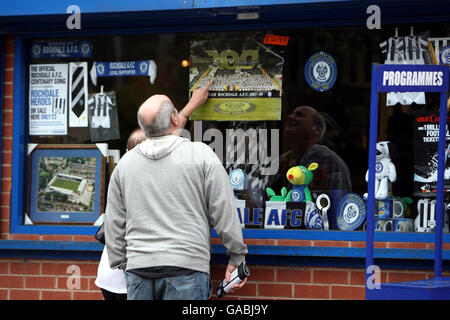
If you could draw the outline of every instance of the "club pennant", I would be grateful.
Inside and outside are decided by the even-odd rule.
[[[90,75],[92,83],[96,86],[97,84],[97,77],[109,77],[132,76],[150,76],[150,83],[154,84],[156,77],[157,72],[157,68],[156,63],[152,60],[145,60],[143,61],[137,61],[115,62],[94,62],[94,63],[90,71]]]

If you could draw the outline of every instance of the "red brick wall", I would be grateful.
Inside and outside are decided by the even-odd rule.
[[[98,300],[103,298],[99,288],[94,283],[96,276],[98,261],[15,259],[0,259],[0,300]],[[351,299],[364,299],[365,293],[364,283],[365,279],[364,270],[356,268],[292,267],[268,266],[256,266],[251,266],[251,275],[246,285],[240,291],[222,298],[227,300],[240,299]],[[381,283],[427,279],[433,277],[433,271],[391,270],[381,270]],[[225,265],[213,265],[211,269],[211,277],[214,290],[224,277]],[[73,265],[79,267],[79,287],[76,287],[75,276],[69,267]],[[212,299],[216,299],[214,291]],[[450,272],[443,275],[450,276]]]
[[[82,300],[103,299],[102,295],[99,288],[95,286],[94,282],[96,277],[98,261],[75,261],[19,259],[0,259],[0,300]],[[77,275],[69,267],[73,265],[79,267],[79,282],[74,280]]]
[[[12,139],[13,117],[13,92],[14,70],[14,41],[12,36],[7,36],[4,43],[4,70],[2,70],[4,79],[3,88],[3,114],[2,137],[2,165],[1,170],[2,178],[1,182],[0,217],[0,239],[10,239],[9,231],[10,203],[11,186],[12,152]]]
[[[282,299],[286,300],[290,299],[294,300],[299,299],[341,299],[352,300],[365,298],[365,273],[364,269],[355,268],[295,267],[265,266],[249,266],[251,269],[251,275],[246,286],[236,293],[227,297],[227,299],[253,299],[256,297],[259,299]],[[381,283],[428,279],[433,277],[433,271],[391,270],[381,270]],[[215,288],[224,275],[224,266],[213,266],[211,274],[214,287]]]
[[[0,300],[32,299],[36,300],[59,299],[63,300],[102,299],[101,291],[94,285],[98,261],[81,261],[2,258],[0,262]],[[293,267],[261,266],[251,266],[251,276],[246,286],[236,294],[227,296],[226,299],[252,299],[256,298],[279,299],[364,299],[364,270],[347,268]],[[13,86],[14,76],[14,36],[7,36],[5,42],[3,97],[2,178],[1,182],[0,225],[0,240],[39,240],[62,241],[95,241],[92,236],[10,234],[10,204],[12,173]],[[365,242],[256,239],[247,239],[246,243],[250,245],[303,246],[343,247],[363,247]],[[408,271],[382,270],[382,282],[393,282],[407,280],[427,279],[433,276],[432,271]],[[374,247],[383,248],[433,249],[434,243],[407,243],[379,242]],[[68,267],[73,265],[78,266],[80,271],[80,287],[70,289],[67,284],[68,279],[73,276]],[[224,276],[225,265],[213,265],[211,273],[214,289]],[[446,244],[443,249],[450,249],[450,244]],[[218,239],[213,239],[212,243],[219,243]]]

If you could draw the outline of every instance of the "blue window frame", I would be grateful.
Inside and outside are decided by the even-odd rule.
[[[15,35],[14,99],[13,150],[11,205],[11,233],[40,234],[60,234],[93,235],[98,227],[90,226],[58,226],[24,225],[22,221],[25,210],[25,202],[27,197],[23,192],[23,182],[26,174],[25,169],[28,164],[25,156],[28,137],[28,129],[25,125],[25,118],[27,114],[25,109],[27,92],[26,91],[26,66],[25,41],[30,38],[56,36],[73,38],[74,34],[65,33],[56,35],[50,34]],[[346,232],[340,231],[282,230],[243,229],[244,238],[261,239],[289,239],[347,241],[366,241],[366,233],[359,231]],[[434,234],[422,233],[375,233],[375,241],[423,242],[434,242]],[[112,30],[107,32],[89,33],[92,35],[102,35],[125,34],[124,30]],[[251,27],[267,28],[273,25],[273,20],[270,25],[263,25],[264,21],[260,21]],[[450,234],[444,234],[443,242],[450,242]],[[216,29],[231,29],[231,27],[217,26]],[[203,26],[199,26],[197,31],[205,31]],[[163,28],[157,32],[168,31]],[[212,236],[217,238],[217,234],[213,232]],[[88,35],[89,31],[82,34]],[[143,34],[146,30],[140,30]]]
[[[53,225],[27,225],[23,224],[27,198],[23,185],[28,165],[26,154],[26,150],[29,139],[28,136],[28,129],[25,124],[25,118],[27,114],[25,107],[27,105],[26,98],[26,64],[25,41],[29,36],[25,36],[15,35],[15,42],[14,80],[13,133],[12,175],[11,204],[11,233],[32,234],[62,234],[85,235],[93,235],[99,227],[93,226],[69,226],[63,225],[59,226]]]

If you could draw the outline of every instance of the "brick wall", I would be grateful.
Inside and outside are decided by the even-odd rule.
[[[365,269],[353,268],[297,267],[263,266],[250,266],[251,270],[251,275],[246,286],[235,294],[225,297],[228,299],[253,299],[256,297],[259,299],[280,299],[287,300],[310,299],[333,299],[360,300],[365,298]],[[381,270],[381,283],[429,279],[433,277],[433,271],[418,270]],[[214,289],[224,276],[224,267],[215,265],[212,269],[211,276]]]
[[[13,92],[14,70],[14,40],[12,36],[6,36],[4,43],[4,71],[3,75],[4,79],[3,88],[3,114],[2,137],[2,165],[1,170],[2,178],[1,182],[0,217],[0,239],[10,239],[9,228],[11,184],[12,164],[12,139],[13,117]]]
[[[0,263],[0,300],[16,300],[20,299],[43,300],[57,299],[64,300],[102,299],[101,291],[94,284],[99,261],[54,260],[11,258],[1,258]],[[246,286],[236,294],[227,296],[226,299],[364,299],[364,270],[355,268],[289,267],[252,265],[250,278]],[[7,36],[5,40],[3,97],[2,156],[0,219],[0,240],[36,240],[59,241],[95,241],[92,236],[62,235],[46,235],[10,234],[10,206],[12,171],[13,88],[14,78],[14,36]],[[351,248],[364,246],[365,242],[258,239],[246,239],[247,245],[304,246],[343,247]],[[382,270],[382,282],[392,282],[433,278],[433,270],[412,271]],[[374,245],[379,248],[433,249],[434,243],[414,243],[380,242]],[[214,288],[224,278],[225,265],[212,265],[211,276]],[[79,268],[79,288],[70,267],[75,266]],[[450,250],[450,244],[445,244],[443,249]],[[212,243],[219,243],[218,239],[213,239]]]
[[[98,265],[98,261],[71,261],[49,260],[17,259],[2,259],[0,262],[0,300],[96,300],[103,299],[101,292],[94,284]],[[76,269],[70,266],[76,266]],[[79,272],[72,270],[79,270]]]
[[[103,298],[99,288],[94,283],[96,276],[98,261],[16,259],[0,259],[0,300],[102,300]],[[365,293],[364,283],[365,279],[364,270],[356,268],[292,267],[268,266],[257,266],[251,266],[251,275],[246,285],[238,293],[227,295],[224,299],[228,300],[241,299],[281,299],[285,300],[304,299],[364,299]],[[381,283],[418,280],[433,278],[433,271],[418,270],[381,270]],[[213,265],[211,269],[211,277],[214,290],[224,277],[225,265]],[[78,274],[73,272],[74,266],[79,268],[79,282],[74,279]],[[214,291],[211,299],[216,299]],[[443,276],[450,276],[449,271]]]

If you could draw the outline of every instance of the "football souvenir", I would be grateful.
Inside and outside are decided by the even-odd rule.
[[[412,232],[413,230],[413,223],[412,219],[403,218],[399,218],[397,219],[393,219],[393,231],[398,232]]]
[[[70,62],[69,65],[69,127],[87,127],[88,125],[87,103],[88,99],[88,79],[87,72],[88,66],[87,62]]]
[[[329,227],[328,216],[327,212],[330,207],[331,203],[331,201],[328,195],[326,194],[321,194],[317,197],[316,204],[318,210],[321,210],[321,216],[324,230],[329,230]]]
[[[308,186],[313,179],[313,175],[312,171],[317,169],[318,165],[317,163],[311,163],[307,168],[303,166],[296,166],[289,169],[286,175],[287,179],[294,186],[289,192],[286,198],[286,201],[298,202],[307,201],[312,201],[311,194]]]
[[[337,68],[336,63],[333,57],[329,54],[325,52],[321,51],[312,55],[308,60],[305,66],[305,78],[309,86],[314,89],[321,92],[330,90],[333,86],[336,80],[337,74]]]
[[[91,141],[94,142],[120,139],[120,135],[116,97],[115,90],[110,92],[102,92],[89,95],[88,105],[89,115],[89,125]]]
[[[321,217],[318,211],[314,202],[308,201],[307,203],[306,201],[305,215],[304,222],[307,229],[312,230],[324,230],[323,225]]]
[[[130,76],[149,76],[150,83],[154,85],[155,81],[157,72],[157,66],[154,60],[144,60],[142,61],[136,61],[114,62],[94,62],[91,69],[89,73],[92,82],[94,86],[97,86],[97,77],[107,77]]]
[[[375,231],[380,231],[384,232],[389,231],[393,231],[393,224],[392,219],[377,219],[376,222]]]
[[[233,169],[229,175],[233,189],[234,190],[246,190],[247,188],[247,176],[242,169]]]
[[[386,198],[388,199],[378,200],[375,201],[377,210],[376,212],[378,220],[379,219],[389,219],[393,217],[393,209],[392,211],[393,204],[393,200],[390,198]]]
[[[366,209],[363,198],[356,194],[352,193],[348,194],[341,199],[338,209],[337,223],[339,230],[354,230],[358,228],[364,221],[366,217]]]
[[[448,65],[450,65],[450,45],[446,45],[448,46],[443,47],[440,53],[440,63]]]
[[[436,200],[431,200],[426,198],[424,199],[420,199],[417,204],[417,210],[418,214],[414,222],[415,231],[422,232],[434,232],[436,225],[436,214],[435,216],[436,208]]]
[[[275,191],[269,187],[267,187],[266,190],[266,192],[269,198],[269,201],[286,201],[287,190],[284,186],[281,190],[281,195],[276,195]]]
[[[377,153],[376,157],[375,176],[375,199],[386,199],[388,195],[389,191],[389,182],[395,182],[397,177],[395,165],[392,162],[390,158],[389,147],[389,141],[377,142],[376,147]],[[365,177],[367,183],[369,179],[369,170],[367,170]]]
[[[431,59],[428,52],[428,45],[427,36],[423,35],[414,35],[412,31],[410,35],[402,37],[398,36],[398,31],[396,31],[396,35],[379,44],[382,53],[386,55],[385,64],[398,64],[419,65],[430,64]],[[412,103],[421,104],[425,104],[425,92],[387,92],[386,105],[389,106],[393,106],[398,103],[402,105],[411,105]]]
[[[409,205],[413,203],[413,200],[409,197],[394,197],[393,201],[393,205],[392,209],[394,218],[404,218],[409,215]]]

